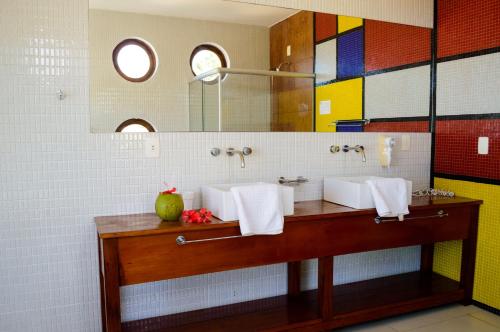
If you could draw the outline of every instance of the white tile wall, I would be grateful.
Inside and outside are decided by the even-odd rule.
[[[337,39],[333,39],[315,46],[316,48],[315,66],[316,80],[317,83],[323,83],[331,80],[336,79],[337,61]]]
[[[430,82],[430,66],[422,66],[414,68],[400,70],[366,77],[365,86],[365,115],[367,119],[378,118],[407,117],[424,116],[429,116]]]
[[[238,182],[258,179],[271,181],[280,176],[304,176],[316,179],[326,175],[374,174],[405,177],[414,181],[417,188],[429,184],[430,138],[428,134],[411,134],[412,151],[396,151],[394,168],[386,170],[377,166],[374,134],[236,133],[177,133],[161,134],[161,159],[143,159],[142,135],[90,134],[88,93],[87,0],[1,0],[0,11],[0,185],[0,331],[100,331],[100,318],[96,242],[93,216],[152,211],[154,200],[164,181],[175,184],[182,190],[197,190],[202,183]],[[123,319],[128,320],[285,293],[285,268],[282,264],[264,267],[153,283],[123,288]],[[406,248],[339,258],[336,267],[338,283],[417,269],[419,248]],[[226,157],[212,158],[208,152],[211,147],[245,146],[253,146],[255,153],[247,159],[247,169],[240,169],[237,160]],[[363,164],[355,153],[332,155],[327,151],[333,143],[366,145],[368,162]],[[305,268],[305,287],[314,287],[313,262]],[[60,88],[67,92],[67,98],[60,102],[55,92]],[[319,190],[312,190],[306,195],[318,195]]]
[[[437,79],[437,116],[450,115],[476,114],[495,113],[500,113],[500,96],[499,92],[500,80],[500,53],[492,54],[439,63],[437,67],[438,74]]]

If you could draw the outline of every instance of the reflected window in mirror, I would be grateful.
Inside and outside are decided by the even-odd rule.
[[[113,49],[113,63],[115,68],[119,75],[128,81],[137,83],[144,82],[151,78],[155,73],[157,65],[157,58],[155,52],[150,44],[140,39],[131,38],[122,41]]]
[[[210,44],[206,43],[198,46],[193,50],[191,54],[190,61],[191,69],[194,75],[197,76],[211,70],[218,68],[229,68],[229,58],[226,51],[221,47],[214,44]],[[207,83],[215,82],[218,76],[219,75],[212,75],[204,78],[203,80]],[[222,79],[226,76],[223,74]]]
[[[148,122],[146,120],[140,119],[131,119],[127,120],[122,123],[117,127],[116,132],[127,133],[139,133],[156,132],[155,128]]]

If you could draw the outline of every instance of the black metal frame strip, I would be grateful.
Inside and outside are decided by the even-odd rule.
[[[427,116],[419,116],[415,117],[404,117],[384,118],[371,118],[370,121],[375,123],[378,122],[410,122],[425,121],[429,121],[429,117]]]
[[[431,31],[431,57],[430,88],[430,96],[429,119],[429,131],[431,134],[431,149],[430,172],[430,187],[433,188],[434,187],[435,165],[435,147],[436,135],[435,131],[436,119],[436,109],[437,85],[436,86],[437,79],[437,51],[438,23],[438,0],[434,0],[433,17],[433,28]]]
[[[313,82],[313,90],[312,117],[312,121],[313,123],[312,128],[312,132],[316,132],[316,122],[317,118],[316,111],[316,89],[317,79],[315,75]],[[316,73],[316,18],[317,12],[314,12],[313,15],[313,30],[312,28],[313,34],[313,73]]]
[[[362,45],[363,49],[362,52],[363,56],[363,60],[362,83],[362,119],[366,119],[365,114],[366,114],[365,110],[366,90],[365,86],[366,76],[366,21],[363,17],[362,22]],[[365,131],[365,126],[362,126],[362,131]]]
[[[364,24],[364,20],[363,22],[363,26],[356,27],[349,30],[347,30],[341,33],[338,33],[332,36],[325,38],[319,41],[315,41],[315,45],[318,45],[329,41],[335,39],[352,32],[363,29]],[[337,14],[336,25],[336,31],[338,32],[338,16]]]
[[[500,113],[485,113],[483,114],[468,114],[450,115],[446,115],[438,116],[435,118],[439,121],[452,120],[450,121],[457,120],[489,120],[500,119]]]
[[[473,300],[473,303],[474,305],[492,313],[500,316],[500,309],[495,308],[480,302]]]
[[[424,66],[430,65],[432,61],[426,60],[428,61],[423,61],[415,63],[408,64],[380,69],[365,72],[365,76],[371,76],[390,72],[408,69]]]
[[[486,55],[500,52],[500,45],[499,47],[495,47],[486,49],[479,50],[471,52],[465,53],[449,56],[438,58],[437,62],[439,63],[462,59],[479,56],[484,55]]]
[[[351,76],[347,77],[342,77],[344,78],[335,79],[319,83],[316,84],[315,87],[319,87],[329,85],[335,83],[352,80],[355,79],[363,78],[363,76]]]
[[[496,179],[477,177],[470,176],[464,175],[451,174],[443,173],[434,173],[434,177],[439,178],[454,180],[465,181],[469,182],[486,184],[493,185],[500,185],[500,179]]]

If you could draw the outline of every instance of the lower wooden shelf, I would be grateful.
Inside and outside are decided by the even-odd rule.
[[[464,291],[460,287],[459,283],[448,278],[435,274],[425,276],[418,272],[414,272],[337,286],[333,287],[333,316],[326,319],[320,319],[316,290],[302,292],[296,296],[281,296],[177,314],[129,322],[122,323],[122,331],[253,331],[316,330],[331,329],[436,306],[461,301],[464,297]]]

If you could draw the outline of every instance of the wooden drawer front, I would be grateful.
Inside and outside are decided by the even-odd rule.
[[[176,239],[179,235],[183,235],[188,240],[208,239],[229,236],[239,235],[239,228],[209,231],[189,232],[182,234],[169,234],[139,237],[121,238],[118,243],[119,259],[121,266],[121,284],[125,285],[186,276],[269,264],[315,257],[317,251],[313,248],[301,246],[301,242],[288,241],[292,238],[299,238],[305,241],[309,238],[314,237],[314,232],[307,232],[308,227],[303,223],[297,223],[285,229],[284,234],[272,236],[254,236],[186,244],[180,246],[176,244]],[[292,246],[297,246],[298,250],[287,250]],[[302,237],[296,235],[300,232],[304,233]]]
[[[447,217],[439,218],[434,217],[440,209],[420,210],[408,216],[405,221],[376,224],[374,220],[375,216],[361,216],[286,223],[284,233],[280,235],[243,237],[178,245],[175,240],[182,234],[187,240],[207,239],[239,235],[239,228],[235,228],[205,230],[180,234],[166,234],[138,237],[120,238],[118,242],[119,259],[121,267],[120,283],[124,285],[248,267],[334,255],[414,245],[449,240],[467,238],[471,217],[472,207],[446,209]],[[415,216],[421,218],[412,220]]]
[[[404,222],[397,221],[383,222],[379,224],[375,223],[373,217],[365,217],[351,218],[357,220],[338,220],[332,234],[325,234],[325,237],[331,237],[335,242],[335,246],[334,250],[331,254],[335,255],[408,246],[452,240],[465,239],[468,235],[471,219],[472,207],[464,207],[460,208],[444,209],[437,208],[416,211],[405,217]],[[447,216],[441,218],[435,217],[442,210]]]

